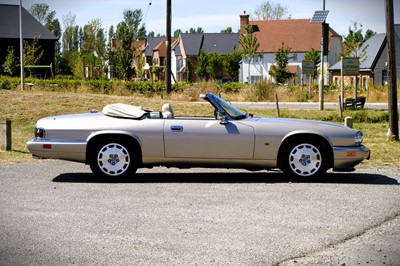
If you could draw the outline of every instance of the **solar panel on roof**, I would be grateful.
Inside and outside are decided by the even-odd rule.
[[[326,19],[327,16],[329,12],[329,10],[318,10],[320,11],[315,11],[315,12],[311,20],[311,23],[323,23]]]

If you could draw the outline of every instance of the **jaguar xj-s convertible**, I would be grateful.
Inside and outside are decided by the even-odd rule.
[[[105,106],[101,112],[93,111],[89,113],[57,116],[40,119],[36,125],[34,138],[27,142],[27,147],[34,157],[60,159],[89,164],[94,175],[101,178],[126,178],[132,176],[138,168],[151,168],[157,166],[184,168],[202,167],[211,168],[239,168],[251,170],[279,169],[286,175],[293,178],[314,178],[323,176],[329,169],[336,171],[354,171],[354,167],[365,159],[370,159],[370,150],[362,144],[363,136],[361,131],[331,123],[310,120],[267,118],[246,114],[212,93],[200,96],[212,106],[210,117],[176,117],[170,104],[165,104],[157,111],[146,110],[141,107],[118,103]]]

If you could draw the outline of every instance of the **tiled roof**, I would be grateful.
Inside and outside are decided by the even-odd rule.
[[[258,27],[259,31],[254,33],[260,44],[259,52],[266,53],[275,53],[283,44],[291,48],[291,52],[308,52],[313,48],[319,52],[321,49],[322,25],[317,23],[310,23],[310,19],[289,19],[287,20],[274,20],[250,21],[249,24]],[[329,36],[341,36],[331,29],[330,28]]]
[[[20,39],[19,18],[19,5],[6,5],[0,4],[0,38],[16,39]],[[22,7],[22,30],[24,39],[31,39],[38,38],[42,40],[58,40],[52,32],[48,30],[26,10]]]
[[[203,34],[191,33],[183,33],[181,34],[181,38],[184,48],[184,49],[186,56],[190,57],[191,56],[198,56],[200,51],[203,38]]]
[[[360,63],[360,70],[373,70],[375,67],[375,65],[381,54],[383,49],[386,44],[386,36],[385,32],[380,34],[376,34],[373,36],[363,44],[361,48],[359,48],[360,54],[362,50],[366,47],[365,51],[367,55],[366,59]],[[333,71],[337,71],[341,70],[341,61],[339,61],[329,68],[329,70]],[[397,29],[396,33],[399,34],[400,32],[400,25],[396,25],[394,29]]]
[[[201,49],[207,52],[215,52],[223,55],[232,53],[233,50],[238,47],[239,39],[240,35],[237,33],[182,33],[180,37],[183,45],[186,56],[198,56]]]
[[[158,45],[154,47],[153,51],[154,51],[158,50],[159,56],[160,57],[166,57],[167,51],[166,45],[166,41],[167,41],[165,37],[164,38]],[[175,42],[176,42],[176,38],[171,38],[171,47],[174,46]]]
[[[145,56],[147,57],[151,57],[153,54],[153,50],[158,44],[166,38],[164,37],[147,37],[146,39]]]
[[[214,52],[218,53],[222,55],[229,54],[231,54],[235,48],[238,48],[239,44],[239,39],[240,35],[237,33],[204,33],[204,38],[203,42],[202,49],[208,52]]]

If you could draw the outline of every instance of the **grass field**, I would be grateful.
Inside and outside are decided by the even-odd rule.
[[[120,96],[86,93],[40,91],[32,90],[28,91],[6,90],[0,90],[0,122],[6,118],[12,120],[12,151],[0,151],[0,163],[13,163],[31,160],[31,156],[26,149],[26,143],[33,135],[33,131],[36,121],[44,116],[88,112],[92,109],[101,110],[107,104],[119,102],[142,106],[149,109],[160,110],[163,103],[170,101],[177,116],[194,114],[199,115],[211,115],[211,111],[208,105],[201,105],[175,97],[168,99],[163,99],[159,96],[151,98],[140,96]],[[371,160],[363,163],[360,167],[393,167],[400,168],[400,142],[387,142],[386,135],[389,126],[386,121],[388,111],[364,110],[357,111],[345,111],[344,116],[351,116],[355,118],[354,128],[362,130],[364,134],[364,144],[372,150]],[[338,110],[326,110],[322,111],[310,110],[291,110],[283,109],[280,116],[287,117],[313,119],[323,120],[343,124],[343,119],[339,117]],[[266,109],[252,109],[247,111],[256,115],[276,117],[276,110]]]

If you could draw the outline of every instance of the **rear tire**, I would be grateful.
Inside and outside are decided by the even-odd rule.
[[[124,141],[118,140],[119,141],[112,140],[102,139],[95,144],[91,150],[90,148],[89,161],[90,167],[95,176],[104,179],[111,181],[117,181],[124,180],[132,176],[136,172],[138,165],[138,161],[137,154],[128,141]]]
[[[289,143],[283,147],[283,151],[281,161],[281,166],[282,170],[287,177],[298,179],[311,178],[318,178],[324,175],[328,168],[328,152],[324,145],[312,139],[307,138],[305,139],[297,139]]]

